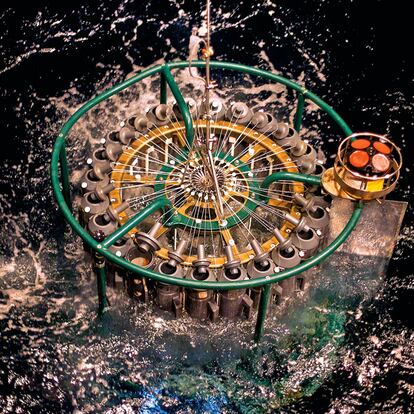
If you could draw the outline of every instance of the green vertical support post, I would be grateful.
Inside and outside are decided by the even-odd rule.
[[[297,93],[298,96],[296,110],[294,118],[294,128],[299,134],[302,125],[302,121],[304,108],[305,100],[304,94],[300,92]]]
[[[98,316],[101,316],[109,306],[109,303],[106,294],[106,285],[107,281],[106,266],[106,260],[100,251],[94,251],[94,262],[93,267],[96,274],[97,282],[98,306]],[[98,231],[93,235],[96,241],[100,243],[104,240],[105,234]]]
[[[183,120],[185,127],[185,137],[186,145],[188,149],[192,148],[192,145],[194,137],[194,129],[192,117],[187,104],[181,92],[170,71],[170,65],[163,65],[161,71],[164,76],[169,87],[176,101],[183,118]]]
[[[72,211],[72,207],[70,189],[69,175],[67,159],[66,152],[65,144],[64,142],[60,149],[59,157],[61,172],[61,179],[63,194],[66,203],[70,210],[71,211]]]
[[[263,288],[260,299],[258,310],[257,319],[255,329],[254,340],[256,343],[260,341],[263,335],[264,331],[264,325],[266,317],[270,296],[271,290],[271,285],[266,283]]]
[[[109,303],[107,299],[106,292],[106,272],[105,261],[99,265],[95,264],[95,271],[97,278],[97,282],[98,304],[98,315],[100,316],[104,313],[105,309],[109,307]]]
[[[160,74],[160,103],[162,104],[166,104],[167,102],[167,81],[165,75],[163,71],[161,71]]]

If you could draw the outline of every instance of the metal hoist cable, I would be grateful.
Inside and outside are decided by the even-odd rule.
[[[210,97],[210,91],[215,87],[215,83],[211,80],[210,65],[210,59],[214,53],[211,44],[211,5],[210,0],[207,0],[206,5],[206,23],[207,31],[205,41],[205,48],[203,48],[201,52],[203,60],[205,60],[205,78],[203,79],[205,84],[205,90],[203,100],[203,104],[204,112],[203,116],[206,122],[206,132],[205,137],[199,137],[198,144],[201,157],[207,173],[211,181],[215,191],[216,197],[215,204],[218,215],[222,220],[224,217],[224,210],[222,196],[216,172],[212,153],[216,143],[216,139],[211,134],[211,120]]]

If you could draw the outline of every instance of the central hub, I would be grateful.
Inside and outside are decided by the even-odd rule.
[[[205,195],[213,195],[215,192],[214,188],[214,184],[210,176],[206,170],[204,166],[199,166],[189,171],[189,181],[190,185],[194,191],[201,192]],[[219,167],[215,166],[215,170],[220,190],[221,192],[223,188],[226,180],[226,175],[223,169]]]

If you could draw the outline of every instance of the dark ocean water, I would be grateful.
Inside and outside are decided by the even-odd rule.
[[[96,319],[95,285],[76,238],[64,226],[51,193],[48,168],[54,137],[70,113],[98,92],[124,79],[131,72],[160,61],[186,58],[191,26],[200,24],[202,3],[191,1],[146,1],[32,2],[26,6],[3,2],[0,17],[0,87],[2,136],[0,174],[0,290],[11,297],[0,302],[0,413],[59,413],[64,412],[147,413],[253,413],[272,412],[295,413],[406,413],[414,411],[413,252],[414,229],[412,203],[414,112],[414,72],[409,63],[411,39],[409,13],[399,2],[379,1],[213,1],[213,41],[217,59],[234,61],[276,71],[301,83],[333,105],[354,130],[368,130],[389,135],[401,147],[405,163],[399,185],[392,198],[410,203],[387,275],[373,295],[364,298],[349,291],[346,303],[327,302],[325,312],[303,312],[307,317],[290,316],[282,325],[270,320],[265,340],[258,348],[250,342],[250,323],[187,326],[188,321],[173,321],[142,306],[133,306],[122,294],[113,298],[112,309],[101,322]],[[83,166],[84,148],[93,144],[94,126],[103,115],[120,120],[129,112],[121,107],[131,96],[95,111],[71,141],[71,162],[76,174]],[[309,128],[317,122],[326,153],[333,153],[338,139],[323,116],[308,116]]]

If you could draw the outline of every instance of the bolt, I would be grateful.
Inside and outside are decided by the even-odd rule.
[[[256,239],[253,239],[250,243],[253,250],[255,254],[254,259],[253,259],[258,268],[262,268],[263,269],[268,268],[269,264],[268,257],[268,253],[264,252],[261,245],[260,244]]]
[[[142,132],[148,128],[149,126],[149,122],[145,115],[140,115],[136,117],[134,121],[134,126],[138,131]]]
[[[137,244],[139,242],[138,247],[140,251],[147,252],[161,249],[160,248],[160,244],[156,238],[156,236],[162,225],[160,222],[156,222],[153,226],[148,233],[144,233],[140,232],[136,237]]]
[[[274,228],[273,230],[273,234],[274,234],[279,243],[278,247],[282,250],[289,251],[291,250],[291,242],[290,238],[286,238],[283,236],[278,228]]]
[[[153,226],[148,233],[149,236],[154,237],[155,237],[159,230],[162,226],[163,225],[159,222],[156,222]]]
[[[261,255],[263,252],[262,248],[258,241],[255,239],[253,239],[250,244],[251,244],[251,246],[256,255]]]
[[[130,141],[135,138],[135,134],[133,130],[129,128],[123,126],[119,132],[119,141],[125,145],[129,145]]]
[[[296,193],[293,198],[296,203],[301,206],[306,210],[308,210],[312,212],[315,212],[317,208],[314,204],[314,200],[311,198],[312,199],[307,199],[302,195],[298,193]]]
[[[188,245],[188,241],[184,239],[182,239],[179,243],[177,247],[173,252],[169,252],[168,255],[169,259],[170,259],[167,264],[174,268],[183,261],[182,254],[187,246]]]
[[[100,200],[103,201],[107,198],[107,194],[109,194],[112,190],[116,189],[115,188],[114,184],[111,183],[105,186],[101,186],[99,183],[97,186],[94,193],[90,196],[96,200]]]
[[[234,257],[232,247],[228,245],[226,245],[225,248],[224,248],[227,259],[227,262],[231,262],[234,261]]]
[[[240,268],[240,260],[236,260],[234,257],[233,252],[231,246],[227,245],[226,247],[225,245],[225,252],[227,259],[226,263],[224,265],[225,268],[228,272],[231,278],[234,276],[234,279],[238,277],[241,273]]]
[[[285,215],[285,219],[292,224],[295,225],[295,232],[299,232],[303,230],[306,231],[310,230],[309,229],[309,227],[307,226],[304,218],[298,219],[287,213]]]
[[[195,270],[198,275],[204,275],[208,274],[208,269],[210,264],[210,260],[206,259],[205,253],[205,249],[204,245],[200,244],[197,248],[197,259],[193,261],[193,265],[196,269]]]
[[[111,206],[109,207],[107,212],[104,216],[104,218],[108,221],[112,220],[115,221],[119,219],[119,214],[124,211],[128,208],[130,207],[128,202],[126,201],[122,203],[118,206],[119,207],[114,208]]]

